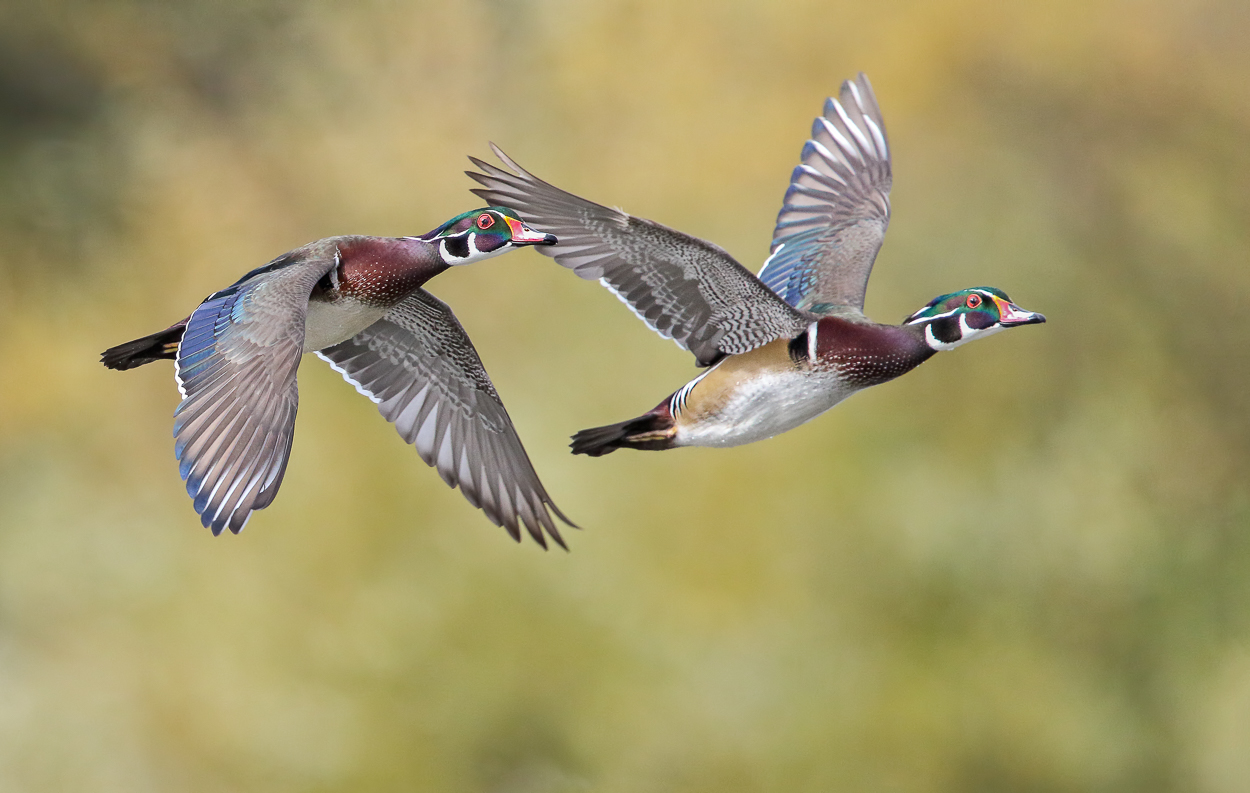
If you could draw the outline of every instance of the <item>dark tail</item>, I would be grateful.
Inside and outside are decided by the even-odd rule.
[[[579,431],[572,438],[571,448],[573,454],[585,454],[596,457],[610,453],[619,448],[630,448],[644,450],[662,450],[673,448],[672,440],[675,434],[675,427],[668,409],[667,400],[653,411],[637,418],[616,424]]]
[[[186,324],[185,320],[162,331],[111,348],[101,353],[101,362],[110,369],[127,370],[161,359],[176,359],[178,345],[183,335]]]

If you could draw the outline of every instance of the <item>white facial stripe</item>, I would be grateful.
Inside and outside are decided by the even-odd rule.
[[[945,351],[953,349],[962,343],[962,339],[953,343],[946,343],[939,340],[934,336],[932,329],[932,324],[925,326],[925,338],[926,342],[930,348],[936,351]]]
[[[929,347],[937,351],[946,351],[954,349],[974,339],[994,334],[1006,329],[1003,325],[996,323],[988,328],[982,329],[971,328],[967,323],[967,314],[960,316],[959,322],[961,337],[957,340],[950,343],[942,342],[935,337],[932,331],[932,324],[925,326],[925,339]]]
[[[930,322],[954,315],[958,310],[958,308],[955,309],[936,316],[928,317],[922,317],[912,320],[907,323],[908,325],[921,323],[922,322]]]
[[[440,238],[439,245],[440,256],[445,264],[456,266],[472,263],[486,258],[490,258],[513,249],[512,245],[502,245],[498,248],[493,250],[480,250],[476,244],[476,238],[481,235],[471,229],[449,237]],[[450,253],[447,246],[448,239],[465,237],[467,253],[462,257],[455,256]]]

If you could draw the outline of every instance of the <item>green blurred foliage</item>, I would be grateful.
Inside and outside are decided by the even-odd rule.
[[[0,471],[0,789],[7,791],[1015,791],[1243,791],[1250,787],[1250,329],[1242,319],[1250,294],[1250,7],[1240,0],[1002,3],[987,0],[730,2],[495,0],[463,3],[21,0],[0,5]],[[300,426],[281,496],[238,537],[213,538],[199,527],[172,461],[171,416],[177,396],[167,364],[119,375],[96,364],[99,350],[178,320],[206,295],[281,252],[329,234],[417,234],[476,204],[461,170],[493,140],[555,184],[716,241],[753,268],[762,261],[786,179],[822,100],[859,69],[873,78],[895,150],[894,221],[868,295],[868,314],[895,322],[940,292],[994,284],[1051,321],[952,352],[790,434],[745,448],[571,458],[567,435],[644,411],[694,373],[688,356],[649,332],[606,292],[528,251],[448,274],[432,284],[469,329],[553,497],[579,523],[570,554],[514,544],[439,480],[357,394],[317,360],[303,367]]]

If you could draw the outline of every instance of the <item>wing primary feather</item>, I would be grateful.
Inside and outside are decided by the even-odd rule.
[[[481,510],[491,522],[503,526],[514,539],[521,539],[521,525],[544,548],[547,536],[558,537],[551,514],[574,526],[561,511],[551,504],[469,339],[447,306],[420,289],[354,338],[321,351],[321,355],[359,390],[380,398],[378,409],[450,487],[458,487],[468,502]]]
[[[493,143],[491,149],[511,173],[475,158],[469,159],[481,172],[467,172],[481,186],[471,191],[486,201],[510,206],[532,225],[555,234],[561,242],[540,251],[586,280],[599,280],[651,329],[693,353],[701,366],[724,355],[748,351],[777,338],[797,335],[811,320],[786,303],[719,247],[653,222],[586,200],[535,177]]]
[[[250,514],[272,502],[286,469],[298,400],[296,373],[302,351],[304,324],[308,300],[316,283],[334,266],[333,258],[313,243],[248,273],[233,285],[212,295],[191,314],[177,349],[175,375],[183,399],[176,410],[174,422],[175,454],[190,497],[203,525],[218,535],[226,526],[236,533],[245,525]]]
[[[839,98],[829,97],[813,123],[811,136],[801,150],[799,166],[794,169],[774,229],[769,259],[758,275],[762,281],[796,309],[820,305],[822,310],[840,310],[845,315],[861,312],[868,278],[889,222],[889,194],[892,180],[888,139],[877,101],[867,78],[861,72],[854,80],[842,83]]]

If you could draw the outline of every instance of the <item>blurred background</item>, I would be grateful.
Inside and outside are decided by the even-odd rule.
[[[8,791],[1089,791],[1233,793],[1250,789],[1250,238],[1250,7],[1240,0],[836,2],[383,2],[10,0],[0,6],[0,565],[0,789]],[[791,169],[824,98],[860,69],[873,79],[894,151],[893,223],[868,292],[867,314],[895,323],[938,293],[993,284],[1050,321],[957,350],[782,437],[741,448],[571,457],[568,435],[645,411],[695,373],[690,356],[646,329],[606,291],[527,251],[450,273],[431,284],[469,330],[553,499],[586,530],[566,532],[572,553],[513,542],[441,481],[349,385],[317,359],[304,361],[298,434],[280,497],[238,536],[211,537],[195,517],[172,458],[171,415],[178,398],[168,362],[118,374],[97,364],[103,348],[165,327],[249,269],[307,241],[337,234],[417,235],[478,204],[462,171],[492,140],[554,184],[714,241],[757,270]]]

